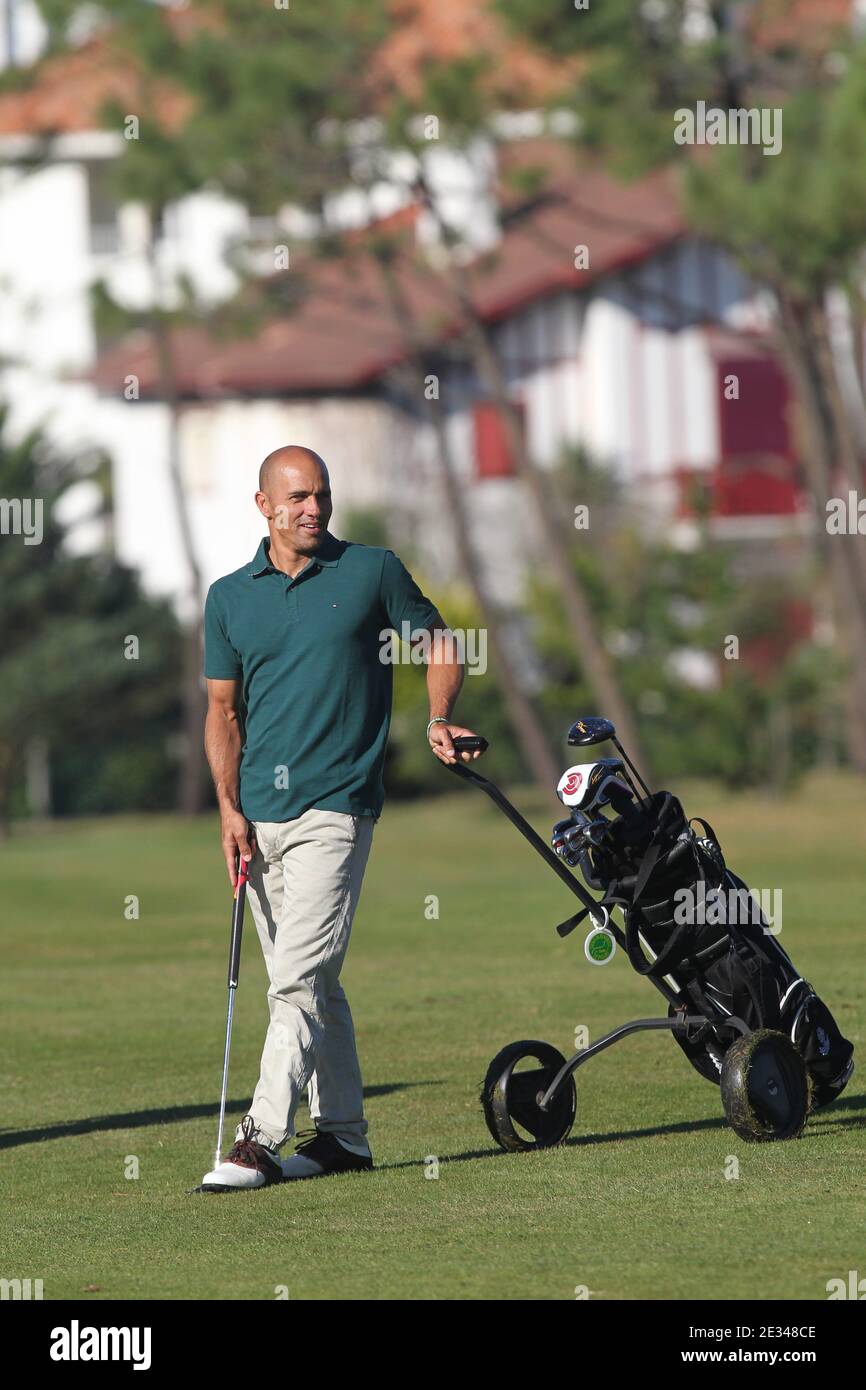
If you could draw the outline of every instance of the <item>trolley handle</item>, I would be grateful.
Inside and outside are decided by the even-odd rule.
[[[488,741],[481,736],[475,735],[465,735],[456,737],[452,741],[455,752],[460,753],[466,752],[470,753],[475,752],[484,753],[489,746]]]
[[[593,897],[538,834],[498,787],[467,764],[458,761],[447,765],[449,771],[461,779],[473,783],[485,792],[562,881],[581,902],[583,907],[597,925],[607,927],[615,936],[618,929],[612,926],[607,908]],[[480,736],[467,736],[454,737],[453,744],[456,752],[485,751],[489,743]],[[583,919],[583,913],[556,927],[563,936]],[[624,938],[617,937],[619,944],[624,945]]]

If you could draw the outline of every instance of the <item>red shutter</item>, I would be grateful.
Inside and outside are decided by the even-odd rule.
[[[761,516],[794,514],[800,509],[788,415],[789,390],[787,381],[778,363],[771,357],[726,357],[717,363],[720,443],[720,461],[715,480],[715,512],[723,516]],[[736,375],[739,385],[739,399],[727,399],[725,395],[726,378]]]
[[[474,448],[477,478],[489,478],[515,475],[516,470],[505,423],[496,405],[489,402],[476,402],[473,407]],[[525,428],[525,407],[520,403],[515,403],[521,422],[521,428]]]

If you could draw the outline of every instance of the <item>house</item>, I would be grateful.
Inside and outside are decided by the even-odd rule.
[[[554,467],[565,449],[581,447],[612,470],[647,527],[671,526],[684,545],[690,540],[691,487],[702,482],[710,493],[716,532],[758,542],[807,529],[810,512],[799,482],[784,376],[766,341],[767,319],[759,298],[721,251],[687,233],[667,174],[624,187],[598,169],[561,169],[533,204],[506,217],[497,250],[468,267],[475,303],[498,348],[532,457],[541,467]],[[178,334],[174,347],[185,476],[200,512],[201,561],[208,576],[224,569],[233,531],[239,564],[253,536],[239,533],[259,458],[285,439],[305,441],[329,460],[340,506],[376,508],[415,552],[427,573],[447,578],[456,566],[434,442],[422,400],[400,372],[408,354],[373,263],[361,248],[344,260],[293,271],[305,286],[296,311],[267,325],[253,341],[212,342],[202,329]],[[436,377],[454,462],[464,490],[475,544],[491,585],[505,603],[517,602],[533,555],[532,523],[497,411],[459,344],[442,279],[435,270],[410,269],[403,260],[403,291],[439,362]],[[146,466],[147,435],[135,427],[116,456],[119,538],[137,564],[159,568],[147,554],[159,513],[154,471]],[[125,340],[101,354],[94,377],[104,395],[118,398],[131,377],[141,398],[126,406],[129,420],[146,421],[163,409],[153,344],[145,336]],[[562,153],[545,146],[552,162]]]
[[[139,107],[140,80],[135,61],[90,7],[84,6],[74,19],[78,47],[40,62],[31,81],[0,92],[0,395],[10,403],[13,429],[22,432],[40,423],[66,449],[101,448],[116,460],[117,544],[123,558],[134,562],[147,552],[146,577],[159,589],[180,596],[188,586],[185,561],[166,492],[167,418],[162,408],[140,409],[132,432],[127,405],[96,392],[92,375],[100,350],[91,297],[93,286],[102,281],[114,298],[132,307],[154,301],[152,257],[162,277],[188,276],[202,302],[216,305],[236,291],[237,278],[226,266],[227,244],[271,243],[304,226],[290,208],[284,221],[262,222],[228,199],[204,193],[177,201],[160,229],[151,229],[145,208],[134,202],[116,205],[108,177],[125,144],[122,131],[104,129],[103,107],[111,99],[132,112]],[[480,43],[497,54],[500,70],[532,98],[542,96],[548,64],[528,57],[485,6],[393,0],[399,24],[381,52],[382,81],[412,86],[431,52],[447,56],[456,44]],[[450,220],[462,220],[468,244],[487,245],[496,237],[495,215],[484,185],[491,164],[483,146],[464,159],[443,148],[431,150],[428,175],[441,192]],[[212,478],[200,464],[184,469],[192,495],[209,499],[206,510],[216,551],[229,550],[238,533],[238,510],[222,491],[217,460]],[[47,36],[36,6],[28,0],[10,0],[1,58],[7,66],[35,64]],[[405,188],[383,179],[362,207],[351,192],[331,200],[329,224],[342,228],[359,225],[372,209],[378,218],[395,214],[407,200]],[[168,89],[161,93],[161,111],[169,130],[184,112],[180,97]],[[166,10],[166,21],[181,30],[196,23],[195,7]],[[377,490],[355,471],[363,499]],[[92,530],[84,527],[83,545],[95,543]],[[237,446],[222,444],[235,463]],[[258,531],[254,516],[246,526],[251,535]]]
[[[463,161],[446,149],[433,152],[432,183],[464,237],[473,300],[499,351],[532,456],[543,467],[554,467],[565,448],[582,447],[616,474],[638,515],[689,543],[690,490],[697,481],[709,488],[717,532],[755,541],[754,554],[768,563],[767,537],[800,533],[810,523],[791,434],[787,383],[767,343],[766,307],[722,252],[688,233],[668,174],[624,186],[590,163],[578,168],[561,145],[532,137],[475,150]],[[104,173],[122,148],[122,135],[101,129],[99,112],[106,95],[134,92],[135,75],[120,68],[101,33],[72,53],[47,61],[34,87],[0,96],[0,392],[12,400],[19,428],[43,419],[54,437],[71,446],[100,445],[114,460],[115,542],[122,559],[140,568],[149,587],[189,602],[189,568],[174,510],[169,466],[172,420],[152,342],[143,334],[109,345],[98,342],[88,292],[101,276],[125,302],[147,304],[151,291],[146,252],[150,231],[140,205],[112,206]],[[177,444],[199,565],[205,582],[246,559],[262,530],[250,500],[259,458],[286,440],[307,443],[329,460],[338,501],[335,530],[352,507],[377,510],[429,575],[446,580],[457,569],[432,432],[416,389],[404,377],[407,351],[349,198],[331,211],[335,226],[359,226],[354,253],[331,263],[297,263],[272,292],[295,303],[253,337],[222,344],[203,325],[178,331],[171,346],[178,397]],[[426,218],[398,184],[375,189],[378,226],[403,231],[400,281],[437,365],[438,390],[479,556],[503,603],[517,602],[530,564],[532,525],[497,413],[460,345]],[[181,201],[167,221],[155,253],[169,271],[189,271],[203,300],[216,304],[235,289],[222,255],[225,242],[256,232],[244,208],[204,193]],[[425,0],[406,1],[418,27],[413,43],[397,30],[387,54],[409,82],[432,42],[444,42],[452,29],[434,26]],[[537,196],[519,203],[497,195],[502,167],[523,161],[547,166],[549,178]],[[462,10],[448,7],[454,27],[469,22]],[[456,168],[462,179],[456,205],[452,193]],[[503,61],[524,61],[506,46]]]

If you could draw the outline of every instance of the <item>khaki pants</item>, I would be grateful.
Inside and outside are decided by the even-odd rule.
[[[260,1076],[250,1109],[258,1141],[276,1150],[294,1133],[294,1115],[303,1092],[308,1086],[310,1113],[320,1130],[329,1131],[356,1149],[367,1151],[362,1085],[350,1007],[339,980],[373,835],[374,818],[313,809],[290,821],[254,823],[258,849],[250,865],[248,898],[262,947],[269,980],[268,998],[270,1021],[262,1054]]]

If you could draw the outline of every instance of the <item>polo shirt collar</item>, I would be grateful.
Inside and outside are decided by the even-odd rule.
[[[327,531],[321,546],[311,558],[314,562],[326,567],[335,567],[338,563],[344,548],[344,544]],[[269,572],[277,572],[269,560],[269,537],[263,538],[249,567],[248,571],[251,577],[256,578]]]

